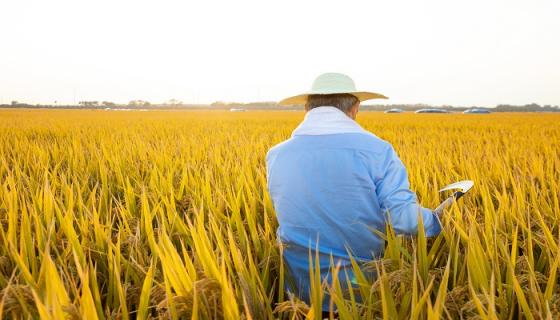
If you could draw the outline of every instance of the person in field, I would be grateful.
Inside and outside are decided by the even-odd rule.
[[[282,100],[279,105],[304,104],[306,113],[303,122],[293,131],[289,139],[272,147],[266,156],[268,190],[276,212],[279,224],[277,235],[283,247],[284,259],[295,285],[287,289],[309,303],[310,281],[309,277],[310,253],[313,259],[318,252],[322,279],[330,279],[331,258],[341,266],[340,279],[345,282],[345,271],[353,278],[350,255],[359,263],[382,257],[385,242],[373,230],[385,232],[389,222],[397,234],[414,235],[418,232],[419,216],[423,217],[424,233],[429,237],[438,235],[442,228],[436,213],[419,205],[415,193],[410,190],[406,169],[391,144],[362,128],[355,120],[361,101],[386,97],[377,93],[357,91],[351,77],[337,73],[325,73],[316,78],[310,92]],[[324,312],[330,309],[327,295],[323,307]]]

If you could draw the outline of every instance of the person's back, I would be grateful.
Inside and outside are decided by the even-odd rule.
[[[368,261],[383,254],[384,241],[375,234],[374,229],[385,233],[386,219],[390,218],[396,232],[402,234],[416,234],[418,225],[418,214],[422,213],[428,237],[439,233],[439,225],[430,211],[423,209],[416,204],[416,196],[408,189],[408,182],[404,168],[390,144],[366,132],[348,132],[308,135],[296,131],[292,138],[272,148],[267,155],[268,186],[279,221],[278,238],[284,245],[284,256],[302,298],[308,300],[307,293],[309,289],[309,249],[319,249],[321,276],[326,277],[329,271],[331,254],[340,267],[350,267],[348,249],[357,261]],[[320,107],[310,111],[306,118],[311,119],[314,115],[338,113],[343,117],[347,116],[334,107]]]
[[[352,277],[349,254],[358,261],[368,261],[381,256],[384,249],[384,242],[374,231],[384,232],[389,221],[397,234],[417,234],[418,215],[422,215],[426,236],[438,235],[442,227],[433,212],[418,205],[415,194],[410,190],[406,170],[391,145],[360,127],[353,119],[359,105],[356,98],[350,96],[350,102],[345,103],[344,97],[330,95],[310,96],[311,102],[306,105],[307,113],[303,122],[293,133],[291,138],[271,148],[266,156],[268,187],[279,222],[277,234],[284,248],[284,258],[297,287],[291,289],[309,303],[309,256],[315,256],[315,249],[318,249],[322,279],[328,278],[332,259]],[[329,98],[341,99],[343,107],[323,106],[321,102],[329,102]],[[349,103],[354,103],[355,110],[348,108]],[[323,310],[328,309],[328,301],[324,302]]]

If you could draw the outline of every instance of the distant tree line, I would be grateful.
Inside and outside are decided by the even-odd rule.
[[[518,106],[506,104],[501,104],[492,110],[500,112],[518,112],[522,111],[531,112],[560,112],[560,106],[556,106],[548,105],[541,106],[535,103],[525,105],[521,106]]]
[[[140,109],[217,109],[228,110],[232,108],[240,108],[250,110],[300,110],[304,107],[300,105],[286,107],[277,105],[277,102],[270,101],[245,103],[216,101],[210,104],[186,104],[179,100],[175,99],[171,99],[163,103],[155,104],[145,100],[132,100],[125,104],[120,104],[108,101],[81,101],[76,105],[46,104],[29,104],[13,101],[9,104],[1,104],[0,108],[42,108],[65,109],[106,109],[117,108]],[[407,111],[414,111],[424,108],[438,108],[460,112],[470,108],[485,109],[495,112],[560,112],[560,106],[546,105],[542,106],[533,102],[532,104],[522,105],[501,104],[493,108],[480,106],[462,107],[455,107],[450,105],[434,106],[423,104],[412,104],[362,105],[360,110],[379,111],[384,111],[393,108],[398,108]]]

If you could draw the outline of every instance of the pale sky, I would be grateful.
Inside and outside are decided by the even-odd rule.
[[[499,103],[522,104],[532,103],[560,105],[560,0],[476,0],[462,1],[446,0],[324,1],[284,0],[280,1],[248,0],[221,1],[57,0],[0,0],[0,103],[8,103],[12,100],[33,103],[73,102],[83,100],[105,100],[123,103],[136,99],[159,103],[173,98],[192,103],[209,103],[215,101],[276,101],[308,90],[314,77],[324,72],[341,72],[352,76],[359,89],[377,92],[390,96],[390,100],[372,100],[381,103],[424,103],[438,105],[449,104],[461,106],[494,106]]]

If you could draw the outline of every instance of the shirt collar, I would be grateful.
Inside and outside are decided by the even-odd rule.
[[[362,133],[371,134],[360,126],[357,122],[347,116],[344,112],[337,108],[332,106],[322,106],[311,109],[307,112],[302,122],[292,133],[292,137],[298,135],[321,135],[345,133]]]

